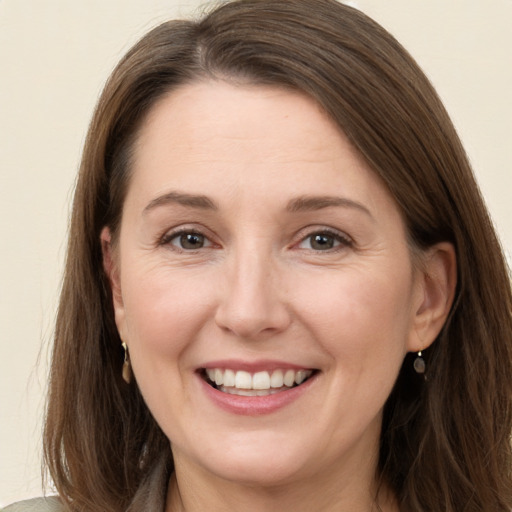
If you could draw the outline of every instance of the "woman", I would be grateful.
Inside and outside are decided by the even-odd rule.
[[[510,284],[501,250],[458,137],[435,92],[409,55],[387,32],[359,12],[330,0],[249,0],[226,3],[198,22],[167,22],[149,33],[122,59],[105,88],[90,127],[75,197],[66,271],[57,323],[45,437],[45,458],[61,499],[39,504],[62,510],[140,511],[255,510],[509,511],[512,506],[510,473],[512,305]]]

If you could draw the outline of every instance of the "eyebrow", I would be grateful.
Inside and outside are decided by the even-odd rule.
[[[158,207],[176,204],[188,207],[207,210],[218,210],[217,206],[209,197],[202,195],[196,195],[173,191],[167,193],[157,197],[151,201],[143,210],[143,215]]]
[[[301,196],[290,201],[285,209],[290,212],[297,212],[314,211],[332,207],[340,207],[356,209],[367,214],[370,218],[374,218],[369,209],[360,203],[356,201],[347,198],[335,196]]]
[[[366,214],[373,219],[371,212],[365,206],[358,202],[347,198],[336,196],[300,196],[289,201],[285,210],[291,213],[313,211],[319,210],[331,207],[340,207],[356,209]],[[197,195],[174,191],[170,191],[152,200],[143,210],[143,215],[158,207],[176,204],[183,206],[206,210],[218,211],[218,205],[208,197],[203,195]]]

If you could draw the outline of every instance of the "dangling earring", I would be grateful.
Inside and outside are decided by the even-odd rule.
[[[426,366],[425,361],[422,356],[422,351],[419,351],[415,360],[414,361],[413,366],[416,373],[420,374],[424,374],[426,369]]]
[[[124,350],[124,360],[122,368],[122,377],[124,381],[128,384],[131,382],[132,374],[129,355],[128,350],[128,348],[125,342],[122,342],[122,346]]]

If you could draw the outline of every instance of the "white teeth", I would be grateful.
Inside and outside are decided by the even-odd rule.
[[[236,381],[235,376],[235,372],[232,370],[227,369],[224,373],[223,382],[224,386],[230,387],[234,387]]]
[[[281,388],[283,385],[283,377],[284,379],[283,372],[280,370],[275,370],[272,374],[270,378],[270,386],[273,388]]]
[[[205,370],[208,379],[216,384],[219,389],[225,392],[230,393],[240,394],[244,396],[254,396],[270,394],[284,390],[303,383],[314,372],[304,369],[296,371],[292,369],[285,370],[277,369],[272,372],[262,371],[252,374],[246,371],[235,371],[231,369],[224,370],[219,368],[212,369],[210,368]]]
[[[253,375],[252,381],[252,385],[253,389],[262,390],[271,388],[269,372],[263,371],[262,372],[258,372]]]
[[[303,370],[300,370],[296,373],[295,378],[295,382],[298,386],[299,385],[307,378],[307,371]]]
[[[223,392],[230,394],[241,396],[265,396],[278,393],[282,390],[273,389],[263,390],[256,390],[238,389],[234,387],[228,387],[220,386],[218,389]]]
[[[289,387],[293,386],[293,385],[295,381],[295,372],[292,370],[287,370],[285,374],[284,375],[283,381],[284,385]]]
[[[252,387],[252,377],[250,373],[245,371],[238,371],[235,375],[235,387],[239,389],[251,389]]]

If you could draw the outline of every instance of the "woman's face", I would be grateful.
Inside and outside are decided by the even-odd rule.
[[[401,215],[388,192],[339,130],[309,97],[272,87],[235,86],[222,82],[204,82],[183,86],[160,101],[144,123],[136,146],[131,181],[125,202],[113,274],[116,321],[122,339],[128,344],[136,380],[151,412],[171,442],[177,468],[186,467],[204,475],[269,485],[343,472],[356,478],[375,469],[383,405],[391,390],[406,352],[419,348],[415,328],[416,313],[423,300],[422,279],[412,265]]]

